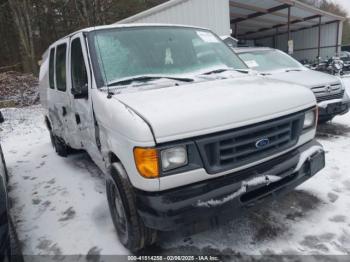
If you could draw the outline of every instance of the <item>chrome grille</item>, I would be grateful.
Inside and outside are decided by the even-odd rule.
[[[249,164],[279,153],[292,147],[297,143],[301,132],[304,118],[304,113],[300,113],[294,115],[277,119],[270,121],[249,126],[198,139],[196,141],[206,169],[209,174],[213,174],[225,171]],[[257,142],[263,139],[269,139],[269,144],[261,148],[256,147]]]
[[[324,101],[332,100],[335,99],[339,99],[343,98],[344,94],[344,91],[340,83],[336,83],[336,84],[327,85],[323,86],[320,86],[312,88],[312,90],[314,93],[316,97],[318,103]]]

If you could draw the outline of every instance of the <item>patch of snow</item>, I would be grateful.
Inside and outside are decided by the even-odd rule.
[[[298,163],[294,171],[295,172],[299,171],[302,166],[303,166],[306,161],[310,159],[313,155],[324,150],[323,149],[321,146],[312,146],[312,147],[305,151],[300,155]]]
[[[242,185],[248,187],[252,187],[257,186],[262,184],[264,185],[268,185],[271,183],[277,182],[277,181],[281,180],[281,177],[269,175],[263,175],[265,176],[256,177],[252,179],[247,181],[243,181]]]
[[[7,109],[3,111],[6,120],[1,132],[1,144],[3,148],[10,175],[10,186],[9,195],[13,204],[11,214],[17,229],[19,238],[23,245],[23,251],[25,255],[51,255],[55,256],[68,255],[85,255],[92,247],[98,247],[102,255],[110,255],[115,254],[124,255],[129,253],[118,240],[109,212],[105,189],[105,181],[103,175],[98,168],[85,153],[77,153],[65,158],[58,157],[52,148],[48,132],[45,128],[41,106],[29,107],[31,108],[13,109]]]
[[[247,187],[242,185],[242,187],[238,190],[232,194],[231,194],[220,200],[215,200],[213,199],[203,202],[200,200],[197,202],[196,207],[208,207],[208,208],[222,205],[228,202],[245,193],[246,193],[247,189]]]
[[[233,193],[219,200],[216,200],[212,199],[204,202],[199,200],[196,205],[196,207],[206,207],[208,208],[222,205],[234,199],[247,192],[247,188],[256,186],[261,185],[268,185],[271,183],[277,182],[277,181],[281,180],[281,177],[268,175],[264,175],[262,176],[256,177],[250,180],[244,181],[242,181],[242,184],[240,189]]]

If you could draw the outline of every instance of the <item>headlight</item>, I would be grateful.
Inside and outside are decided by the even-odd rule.
[[[314,110],[311,110],[305,113],[305,117],[303,127],[303,129],[307,129],[315,126],[317,121],[317,109],[312,109]]]
[[[184,166],[186,166],[188,163],[187,149],[186,146],[178,146],[161,151],[161,157],[162,167],[163,171],[167,171],[170,170]]]

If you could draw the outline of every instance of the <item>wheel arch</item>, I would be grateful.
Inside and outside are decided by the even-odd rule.
[[[123,178],[125,178],[129,180],[126,170],[121,160],[120,159],[114,152],[110,151],[108,154],[109,166],[109,170],[110,176],[120,175]]]

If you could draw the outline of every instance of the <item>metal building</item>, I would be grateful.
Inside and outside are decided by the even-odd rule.
[[[306,59],[312,60],[319,56],[323,58],[334,56],[340,50],[342,38],[342,29],[345,18],[318,9],[295,0],[171,0],[160,5],[118,22],[119,23],[166,23],[190,25],[203,27],[211,29],[219,35],[231,35],[251,45],[265,46],[274,47],[290,53],[299,60]]]

